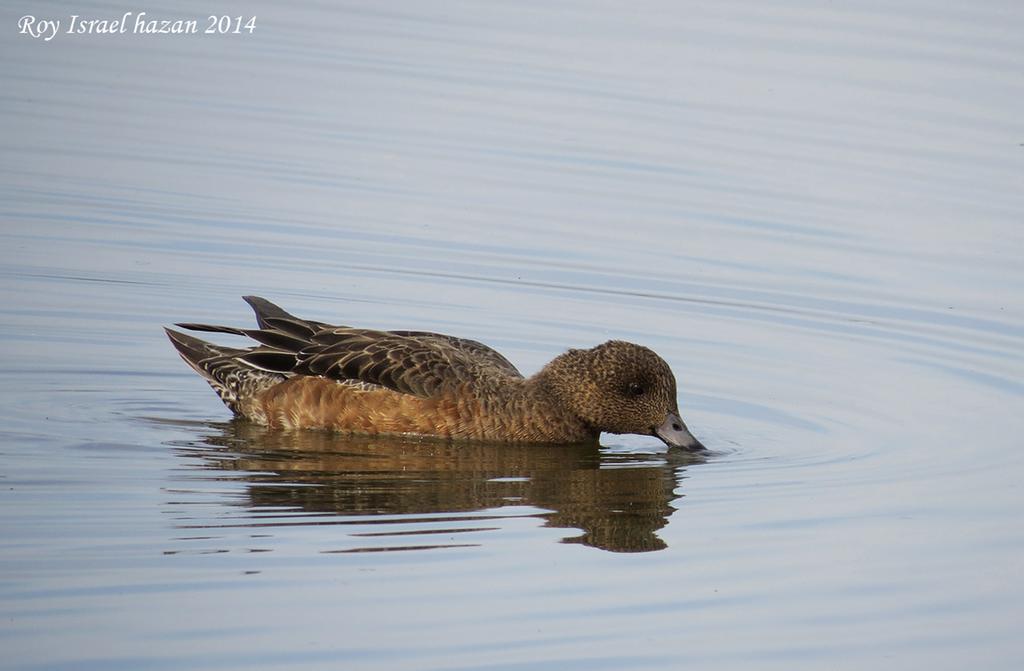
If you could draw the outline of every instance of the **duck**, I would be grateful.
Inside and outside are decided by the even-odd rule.
[[[695,452],[707,450],[679,417],[676,380],[669,365],[650,348],[616,339],[585,349],[569,349],[528,378],[499,352],[477,341],[426,331],[395,330],[389,331],[335,325],[298,318],[262,297],[244,296],[255,313],[258,328],[248,329],[197,323],[176,323],[185,330],[246,336],[258,344],[237,349],[218,345],[170,328],[164,330],[181,358],[211,386],[223,402],[238,417],[270,428],[286,430],[321,429],[350,434],[380,434],[491,442],[561,444],[598,443],[601,433],[652,435],[670,447]]]

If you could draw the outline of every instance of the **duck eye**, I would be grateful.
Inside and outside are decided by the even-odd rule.
[[[633,382],[628,385],[627,390],[628,395],[633,396],[639,396],[643,394],[645,390],[642,385],[636,382]]]

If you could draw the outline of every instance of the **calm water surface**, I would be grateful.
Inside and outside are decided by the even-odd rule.
[[[0,10],[0,637],[0,669],[254,669],[1018,669],[1024,660],[1024,525],[1024,269],[1024,46],[1020,3],[643,3],[620,7],[578,3],[441,3],[183,4],[172,10],[101,3],[6,2]],[[684,418],[714,453],[704,460],[669,454],[654,439],[605,435],[600,449],[479,446],[273,433],[236,421],[168,345],[159,327],[179,320],[250,324],[241,294],[262,294],[304,317],[368,327],[432,329],[487,341],[529,374],[563,350],[621,337],[650,345],[677,371]],[[59,34],[47,43],[16,34],[19,16],[114,18],[128,10],[175,18],[255,14],[254,35],[129,36]]]

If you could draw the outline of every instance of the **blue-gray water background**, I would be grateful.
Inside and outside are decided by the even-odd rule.
[[[0,669],[185,669],[1019,669],[1024,661],[1024,490],[1024,258],[1024,7],[1018,2],[557,2],[177,3],[174,8],[97,2],[4,2],[0,21]],[[684,418],[716,454],[704,463],[677,459],[651,438],[605,436],[601,450],[462,447],[270,434],[236,423],[203,382],[177,358],[159,328],[176,321],[252,323],[241,294],[262,294],[303,317],[362,326],[440,330],[488,342],[530,374],[562,350],[620,337],[652,346],[675,368]],[[44,42],[17,33],[19,16],[117,18],[129,10],[161,18],[257,17],[253,35],[67,35]]]

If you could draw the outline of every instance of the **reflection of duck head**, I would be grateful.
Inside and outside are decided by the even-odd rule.
[[[253,507],[297,507],[304,511],[349,515],[417,515],[464,512],[526,505],[552,511],[538,514],[550,528],[580,528],[584,534],[566,541],[618,552],[638,552],[664,549],[665,543],[654,533],[666,524],[678,479],[676,464],[666,464],[662,455],[607,454],[590,445],[566,446],[520,445],[409,440],[395,437],[352,437],[317,431],[287,432],[273,431],[244,422],[232,422],[205,439],[206,443],[223,449],[202,455],[207,468],[245,472],[248,496]]]

